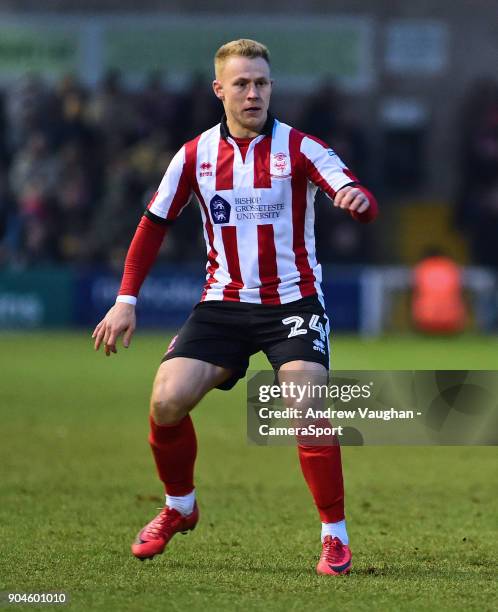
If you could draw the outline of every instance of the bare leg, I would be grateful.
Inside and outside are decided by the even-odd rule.
[[[157,372],[153,387],[151,402],[151,414],[157,425],[171,425],[176,423],[186,416],[199,402],[206,393],[228,379],[233,374],[231,370],[192,358],[176,357],[162,363]]]

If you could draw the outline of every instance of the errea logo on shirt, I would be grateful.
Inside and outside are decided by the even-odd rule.
[[[231,206],[225,199],[218,195],[215,195],[210,202],[210,206],[211,216],[215,224],[219,224],[228,223],[230,219]]]
[[[212,169],[213,165],[209,162],[204,161],[199,165],[200,173],[200,177],[208,176],[212,176],[213,174]]]

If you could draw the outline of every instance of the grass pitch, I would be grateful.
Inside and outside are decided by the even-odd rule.
[[[313,572],[320,549],[319,521],[301,475],[295,449],[250,447],[245,438],[245,385],[241,383],[230,393],[212,392],[193,413],[200,443],[196,477],[202,520],[194,533],[175,537],[163,555],[143,564],[131,557],[129,545],[143,524],[154,516],[163,499],[147,443],[147,405],[153,374],[168,340],[165,334],[137,334],[130,349],[108,359],[92,350],[89,333],[0,335],[0,543],[0,591],[67,591],[71,610],[307,610],[497,610],[497,509],[498,471],[496,448],[458,447],[343,448],[348,523],[355,567],[350,577],[317,577]],[[334,369],[493,369],[497,367],[498,340],[468,336],[447,341],[397,336],[364,342],[348,336],[332,339]],[[251,367],[267,367],[264,357],[256,356]]]

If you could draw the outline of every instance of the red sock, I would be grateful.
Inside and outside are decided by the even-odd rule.
[[[195,461],[197,452],[197,444],[195,432],[191,418],[188,414],[179,423],[172,425],[157,425],[150,415],[150,428],[149,440],[155,460],[159,477],[164,484],[167,494],[174,496],[182,496],[191,492],[194,488],[193,478]]]
[[[334,445],[321,446],[315,445],[313,446],[298,444],[298,452],[303,475],[312,494],[322,522],[331,523],[340,521],[344,519],[344,493],[340,447],[337,440]]]

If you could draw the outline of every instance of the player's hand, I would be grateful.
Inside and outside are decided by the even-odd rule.
[[[96,327],[92,335],[95,340],[94,348],[97,351],[103,341],[106,357],[113,353],[117,353],[116,344],[117,340],[122,333],[123,335],[123,347],[128,348],[130,344],[132,336],[135,330],[136,324],[135,306],[126,303],[118,302],[110,309],[102,321]]]
[[[355,211],[360,214],[366,211],[370,207],[370,203],[367,197],[359,188],[351,186],[346,186],[338,191],[334,199],[334,206],[350,211],[350,212]]]

